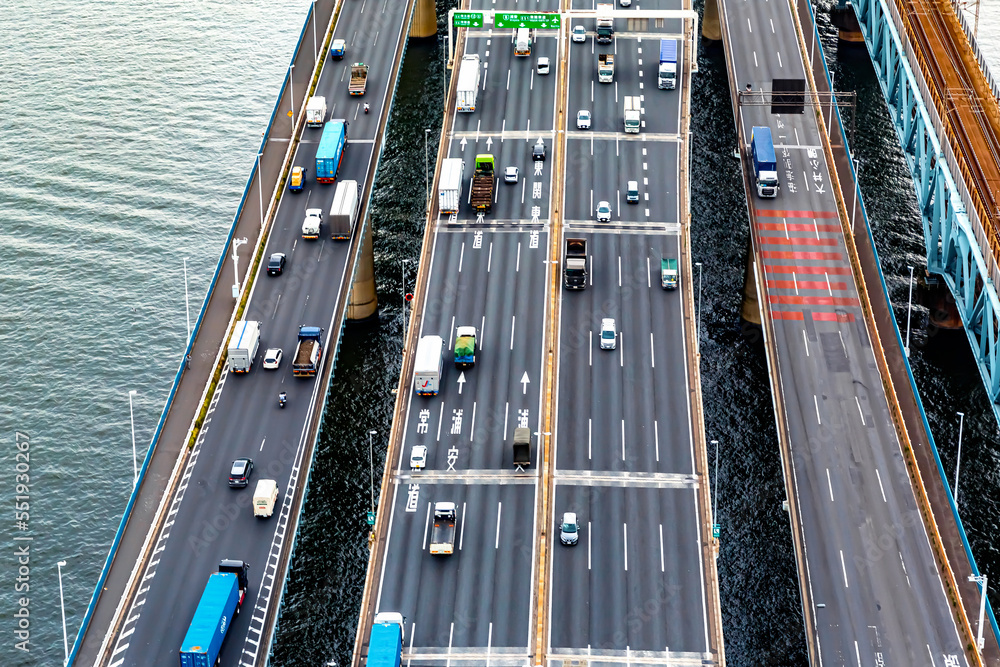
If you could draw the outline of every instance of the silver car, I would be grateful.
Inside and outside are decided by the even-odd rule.
[[[614,318],[603,318],[601,324],[600,347],[603,350],[612,350],[616,349],[617,334],[616,327],[616,323]]]
[[[587,33],[585,28],[581,25],[578,25],[573,28],[572,33],[572,41],[575,43],[581,43],[585,42]]]
[[[579,539],[579,525],[577,521],[577,516],[575,512],[564,512],[560,528],[560,542],[564,545],[570,546],[578,544]]]

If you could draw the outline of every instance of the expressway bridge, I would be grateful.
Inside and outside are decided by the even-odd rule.
[[[511,30],[480,28],[461,31],[455,55],[477,53],[485,69],[475,114],[446,113],[438,159],[463,158],[469,171],[477,153],[492,152],[499,167],[519,166],[517,183],[497,181],[492,213],[479,218],[465,202],[456,216],[430,209],[407,351],[424,335],[441,335],[450,347],[456,326],[475,325],[481,349],[474,369],[445,369],[439,395],[412,395],[407,354],[396,409],[354,659],[363,662],[372,613],[397,610],[405,615],[407,664],[643,663],[724,664],[692,290],[688,181],[690,78],[698,28],[684,0],[646,0],[639,11],[665,11],[664,18],[621,14],[612,44],[596,44],[591,2],[538,0],[534,11],[579,11],[557,31],[537,31],[529,58],[514,57]],[[230,629],[221,664],[266,665],[317,432],[343,322],[375,312],[368,204],[407,34],[434,34],[433,2],[359,3],[319,0],[312,6],[230,235],[253,248],[229,293],[228,279],[210,292],[164,415],[73,651],[74,665],[175,665],[177,648],[199,594],[185,582],[211,573],[220,558],[241,558],[253,564],[250,598]],[[814,113],[769,115],[762,104],[775,78],[804,80],[810,96],[818,85],[795,24],[812,16],[783,3],[724,0],[718,7],[741,143],[752,125],[771,125],[787,174],[780,197],[769,202],[747,194],[754,246],[748,276],[767,341],[810,654],[814,664],[977,664],[967,610],[979,602],[946,535],[952,517],[924,520],[935,502],[910,464],[916,455],[889,376],[891,355],[866,323],[879,306],[852,277],[865,272],[846,212],[837,143]],[[329,208],[332,189],[314,185],[295,197],[282,191],[289,168],[312,161],[319,134],[302,126],[301,110],[314,93],[328,97],[332,116],[351,122],[342,178],[356,179],[363,189],[362,219],[350,243],[302,243],[298,233],[303,208]],[[293,382],[286,372],[232,377],[223,368],[226,334],[240,316],[264,321],[264,343],[292,348],[299,323],[323,325],[328,353],[316,379]],[[222,480],[229,460],[249,455],[281,488],[278,517],[259,523]],[[459,508],[456,554],[436,559],[426,552],[431,507],[433,501],[454,501]],[[569,236],[587,239],[589,279],[583,292],[561,289],[562,241]],[[927,200],[935,233],[960,216],[955,181],[944,171]],[[678,89],[657,90],[658,39],[680,40]],[[346,93],[347,62],[368,62],[370,117]],[[508,443],[516,426],[531,429],[531,466],[516,471]],[[936,267],[967,270],[983,256],[950,227],[958,254]],[[575,548],[556,544],[559,517],[576,511],[582,535]],[[658,262],[666,256],[681,262],[680,290],[664,291],[658,284]],[[641,99],[641,132],[622,133],[623,98]],[[289,255],[288,276],[267,279],[260,261],[276,250]],[[614,84],[596,84],[595,59],[602,52],[616,55]],[[983,282],[970,292],[967,279],[956,283],[977,299],[968,314],[994,313]],[[601,319],[617,320],[614,350],[599,347]],[[409,452],[418,443],[429,448],[425,469],[408,470]],[[276,411],[271,397],[289,382],[294,409]],[[347,60],[328,60],[330,40],[348,40]],[[627,205],[622,192],[630,179],[640,182],[640,203]],[[611,202],[611,221],[594,221],[596,202]],[[576,21],[588,28],[583,44],[568,40]],[[592,111],[591,129],[576,128],[578,109]],[[556,65],[546,76],[533,65],[541,55]],[[544,161],[530,159],[537,140],[547,147]],[[469,9],[496,10],[492,2],[473,0]],[[958,594],[963,604],[954,615],[948,600]]]

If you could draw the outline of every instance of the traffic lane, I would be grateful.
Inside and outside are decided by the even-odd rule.
[[[673,224],[679,221],[678,176],[679,144],[672,141],[646,141],[639,135],[619,135],[614,140],[593,138],[589,141],[568,140],[566,144],[566,172],[578,175],[567,187],[564,208],[567,220],[596,221],[596,207],[601,200],[609,202],[611,209],[611,228],[620,223],[657,224]],[[639,203],[633,205],[626,201],[627,183],[634,179],[639,187]]]
[[[475,54],[480,56],[480,82],[474,112],[454,112],[453,132],[474,132],[479,130],[491,133],[499,133],[503,128],[504,112],[510,101],[510,73],[514,64],[511,50],[506,48],[507,40],[506,36],[497,33],[491,34],[487,31],[471,31],[467,34],[463,55],[471,55]],[[461,61],[457,61],[451,76],[458,76],[461,68]],[[515,87],[520,83],[515,81]]]
[[[804,78],[804,72],[798,47],[796,30],[789,7],[783,11],[767,3],[727,2],[725,6],[734,53],[738,56],[731,65],[740,82],[752,82],[754,90],[762,87],[767,91],[773,78]]]
[[[483,222],[488,223],[496,222],[517,224],[544,223],[550,209],[552,142],[551,135],[545,135],[542,140],[546,147],[546,160],[535,162],[532,158],[532,147],[539,137],[500,140],[500,136],[481,134],[479,140],[465,138],[464,149],[461,141],[454,138],[450,157],[464,160],[464,177],[458,214],[452,223],[446,214],[438,219],[451,224],[477,221],[478,213],[471,207],[472,183],[474,176],[477,155],[488,153],[494,156],[494,190],[492,210],[483,214]],[[507,166],[518,167],[518,179],[516,183],[507,183],[504,179],[504,171]]]
[[[567,130],[576,131],[576,112],[581,109],[589,110],[592,115],[591,132],[612,132],[620,129],[621,102],[619,98],[618,88],[619,74],[624,69],[624,65],[614,53],[614,44],[598,44],[595,39],[589,39],[584,44],[569,42],[567,64],[568,69],[567,84]],[[600,83],[597,66],[599,54],[612,54],[615,59],[615,76],[611,83]]]
[[[814,601],[843,612],[830,622],[825,641],[835,646],[842,640],[843,615],[857,620],[850,642],[875,627],[871,652],[907,656],[911,665],[922,652],[919,639],[937,635],[941,628],[955,627],[942,612],[943,590],[940,580],[924,584],[926,572],[916,564],[932,559],[923,529],[912,498],[903,498],[904,512],[891,512],[885,493],[894,477],[887,469],[883,477],[872,454],[890,442],[898,448],[884,411],[880,417],[866,413],[855,392],[875,378],[867,377],[869,367],[866,359],[855,359],[853,372],[830,352],[815,348],[811,357],[806,355],[800,329],[789,323],[777,328],[776,343],[797,350],[796,359],[817,360],[785,365],[782,381],[786,396],[805,396],[815,411],[787,409],[793,442],[809,444],[793,448],[803,532],[810,549],[810,568]],[[896,607],[919,609],[903,620],[875,611],[889,598]],[[831,361],[843,370],[838,375],[828,371]],[[817,382],[822,382],[822,400],[819,396]]]
[[[558,483],[554,495],[553,531],[557,531],[563,512],[576,511],[581,531],[578,545],[553,547],[551,583],[550,640],[551,648],[583,651],[590,647],[614,651],[642,651],[701,652],[705,651],[705,625],[694,496],[690,489],[580,486]],[[663,531],[663,549],[661,558],[660,535]]]
[[[680,36],[665,35],[664,38],[676,40],[677,44],[678,69],[675,89],[659,89],[659,41],[646,39],[642,40],[638,43],[638,60],[636,68],[640,75],[640,88],[643,95],[643,105],[644,131],[652,133],[679,134],[680,130],[680,110],[683,99],[688,93],[683,88],[684,77],[682,70],[685,42]]]
[[[400,611],[412,624],[408,638],[417,653],[422,648],[446,648],[450,646],[487,647],[492,623],[492,646],[526,646],[530,612],[531,578],[522,574],[531,571],[530,537],[532,528],[534,485],[445,485],[421,484],[413,512],[406,512],[409,490],[399,485],[393,501],[393,516],[389,539],[384,553],[383,574],[379,590],[377,608],[384,611]],[[428,550],[433,505],[437,501],[456,502],[459,518],[456,528],[455,554],[448,556],[432,556]],[[487,606],[480,606],[479,596],[487,597]]]

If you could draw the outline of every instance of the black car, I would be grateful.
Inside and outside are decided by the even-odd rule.
[[[253,466],[253,460],[249,458],[239,458],[234,461],[232,465],[229,477],[229,486],[237,488],[242,488],[248,485]]]
[[[537,143],[533,146],[532,153],[532,157],[534,161],[544,161],[546,152],[545,145],[543,141],[540,138]]]
[[[284,253],[272,253],[268,261],[267,268],[267,274],[271,276],[276,276],[282,273],[286,263],[286,257]]]

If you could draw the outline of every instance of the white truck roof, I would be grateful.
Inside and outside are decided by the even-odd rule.
[[[414,369],[414,373],[437,371],[442,363],[442,353],[444,345],[444,341],[440,336],[434,335],[423,336],[419,341],[416,355]]]
[[[469,336],[476,337],[476,331],[475,327],[471,326],[459,326],[456,330],[456,336]]]

